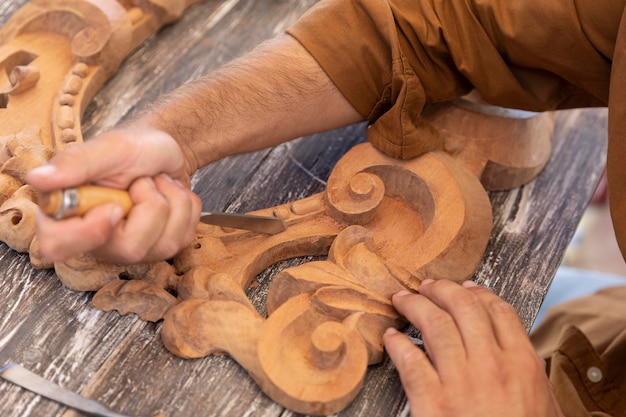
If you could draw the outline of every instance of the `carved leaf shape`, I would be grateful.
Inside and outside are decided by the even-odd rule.
[[[87,253],[84,253],[61,262],[54,262],[54,268],[57,276],[66,287],[78,291],[97,291],[112,282],[117,281],[120,275],[126,271],[125,267],[96,260],[93,256]]]
[[[153,284],[138,280],[119,280],[106,285],[93,296],[93,305],[97,308],[106,311],[117,310],[120,314],[125,315],[131,313],[135,313],[143,320],[155,322],[161,319],[170,308],[178,303],[177,299],[165,290]]]
[[[9,142],[9,147],[12,152],[13,156],[6,161],[0,169],[1,172],[8,174],[24,182],[26,174],[32,169],[44,164],[53,156],[54,152],[51,148],[41,145],[29,146],[17,145],[17,147],[13,141]]]

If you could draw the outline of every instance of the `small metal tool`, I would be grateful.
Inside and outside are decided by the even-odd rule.
[[[93,207],[109,202],[117,202],[127,214],[134,205],[127,191],[107,187],[86,185],[79,187],[39,194],[38,204],[45,213],[57,219],[61,219],[84,214]],[[278,217],[218,212],[202,212],[200,220],[204,223],[224,227],[247,230],[260,233],[275,234],[286,230],[286,224],[284,220]]]
[[[283,219],[269,216],[260,216],[243,214],[216,212],[201,212],[200,221],[204,223],[224,227],[247,230],[260,233],[271,234],[276,234],[286,230],[286,225]]]
[[[0,368],[0,377],[25,389],[59,403],[95,417],[129,417],[110,410],[99,403],[75,393],[49,381],[14,363],[10,363]]]

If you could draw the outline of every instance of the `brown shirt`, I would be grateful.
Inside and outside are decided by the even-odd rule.
[[[419,116],[427,103],[444,101],[477,89],[485,100],[495,105],[537,111],[575,107],[610,106],[608,172],[610,204],[617,237],[622,253],[626,252],[626,173],[626,108],[623,97],[626,86],[626,54],[613,53],[626,47],[624,0],[527,0],[515,2],[500,0],[322,0],[287,31],[301,42],[314,57],[353,106],[372,123],[367,136],[380,151],[401,158],[411,158],[436,147],[437,140]]]
[[[487,102],[499,106],[538,111],[578,107],[609,106],[609,142],[608,165],[609,197],[614,225],[622,253],[626,251],[626,98],[626,21],[623,17],[626,0],[321,0],[288,31],[309,51],[348,100],[371,124],[367,134],[372,144],[383,152],[399,158],[411,158],[438,147],[438,139],[419,116],[427,104],[452,99],[476,88]],[[552,360],[550,374],[567,416],[626,416],[623,401],[588,400],[585,380],[576,377],[578,368],[564,364],[577,364],[579,349],[585,337],[575,330],[568,330]],[[603,364],[614,374],[626,375],[626,365],[615,361]],[[606,390],[620,389],[621,397],[626,396],[626,385],[622,377],[618,383],[612,381]],[[623,331],[615,339],[624,354],[620,357],[626,361],[626,336]],[[600,351],[594,358],[602,361],[606,360]],[[580,402],[571,401],[578,389]],[[621,311],[626,318],[626,300]],[[598,390],[599,385],[593,385],[591,391]]]
[[[608,416],[619,417],[626,416],[626,286],[605,289],[595,294],[558,305],[550,309],[542,323],[532,334],[531,338],[537,351],[547,362],[549,375],[564,413],[567,417],[580,416]]]

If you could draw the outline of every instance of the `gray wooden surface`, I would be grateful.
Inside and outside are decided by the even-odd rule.
[[[52,271],[33,269],[26,255],[15,252],[0,244],[0,365],[13,361],[65,387],[106,404],[109,408],[133,416],[151,416],[161,413],[169,417],[224,416],[295,416],[266,397],[238,364],[227,357],[211,357],[195,360],[183,360],[168,353],[160,341],[160,324],[146,323],[134,317],[98,311],[91,306],[89,293],[73,292],[63,287]],[[603,167],[605,155],[607,111],[592,109],[558,113],[552,157],[545,170],[531,183],[516,190],[490,194],[494,209],[494,231],[475,278],[514,305],[529,329]],[[223,64],[284,29],[316,0],[209,0],[190,9],[180,21],[153,36],[127,59],[116,76],[103,88],[86,111],[84,130],[86,138],[113,126],[145,107],[152,99]],[[194,178],[194,189],[205,202],[205,209],[245,212],[291,201],[322,191],[334,163],[353,145],[364,140],[362,124],[305,138],[266,151],[229,158],[203,169]],[[371,367],[360,395],[340,416],[407,416],[409,412],[399,379],[389,360]],[[78,414],[0,380],[0,415],[8,417],[66,417]],[[308,260],[301,259],[279,263],[257,278],[259,285],[248,292],[255,305],[261,303],[271,277],[279,269]],[[3,24],[26,0],[0,1],[0,24]]]

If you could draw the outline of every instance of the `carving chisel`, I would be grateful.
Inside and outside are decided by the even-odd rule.
[[[68,390],[37,375],[19,365],[10,363],[0,368],[0,377],[25,389],[59,403],[95,417],[129,417],[110,410],[99,403]]]
[[[38,204],[45,213],[57,219],[61,219],[84,214],[93,207],[108,202],[115,202],[122,206],[126,214],[133,205],[132,201],[127,191],[106,187],[89,185],[79,186],[79,187],[40,193],[38,197]],[[203,223],[229,228],[242,229],[260,233],[271,234],[280,233],[286,229],[286,225],[283,219],[277,217],[217,212],[202,212],[200,219]]]

